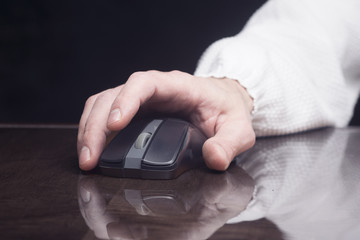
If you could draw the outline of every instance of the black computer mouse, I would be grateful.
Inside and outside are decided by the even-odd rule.
[[[178,119],[166,118],[164,119],[145,119],[132,122],[117,135],[107,146],[100,157],[98,166],[102,174],[110,176],[131,178],[154,179],[172,179],[177,177],[184,172],[192,168],[198,167],[204,163],[202,156],[202,145],[206,139],[202,132],[189,122]]]

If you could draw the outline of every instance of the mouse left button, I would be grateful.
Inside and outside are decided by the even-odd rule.
[[[123,164],[125,160],[127,154],[129,150],[141,131],[146,126],[148,122],[144,121],[140,121],[132,124],[123,129],[108,145],[104,150],[100,158],[100,163],[114,164],[118,165],[119,164]]]
[[[116,144],[117,141],[114,139],[115,141],[111,142],[103,152],[101,156],[100,157],[100,162],[111,163],[115,164],[116,163],[121,163],[124,161],[124,157],[125,157],[128,150],[128,147],[124,144]]]

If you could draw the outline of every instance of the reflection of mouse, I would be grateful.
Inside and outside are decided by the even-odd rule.
[[[99,163],[99,167],[102,173],[109,176],[150,179],[170,179],[175,178],[184,172],[203,163],[202,154],[202,146],[206,138],[200,131],[191,124],[185,121],[177,119],[152,119],[148,120],[135,121],[131,123],[116,136],[105,149],[100,158]]]

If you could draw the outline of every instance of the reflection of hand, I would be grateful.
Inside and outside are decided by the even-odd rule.
[[[253,181],[242,169],[232,165],[226,173],[210,173],[199,170],[195,170],[187,172],[175,180],[169,181],[142,181],[144,190],[133,188],[140,185],[138,180],[134,185],[135,180],[100,178],[96,176],[82,176],[78,184],[79,200],[79,205],[83,216],[87,224],[94,232],[97,237],[107,239],[117,238],[122,239],[205,239],[209,237],[229,219],[239,214],[251,199],[253,190]],[[168,210],[165,206],[172,206]],[[165,204],[160,200],[166,200]]]
[[[106,200],[102,194],[97,186],[94,178],[86,176],[81,176],[78,183],[78,200],[80,208],[81,213],[85,221],[88,226],[94,233],[97,238],[104,239],[112,239],[110,232],[113,231],[112,224],[117,222],[117,216],[108,211],[107,210],[107,204]],[[146,236],[146,229],[144,229],[135,224],[129,226],[125,225],[123,226],[121,225],[117,227],[116,232],[120,234],[126,239],[144,239],[143,235]]]
[[[108,239],[107,228],[106,229],[107,224],[114,221],[114,218],[110,215],[106,214],[106,203],[104,198],[100,194],[92,179],[87,177],[82,177],[79,179],[78,190],[78,199],[81,213],[89,228],[94,231],[96,237],[103,239]]]
[[[89,170],[95,167],[108,137],[112,131],[119,131],[126,126],[140,109],[144,112],[152,111],[180,115],[187,118],[204,132],[208,138],[203,147],[203,155],[206,163],[210,168],[218,170],[225,170],[235,156],[250,148],[255,143],[255,135],[251,125],[250,114],[252,107],[252,100],[245,89],[236,81],[228,79],[203,78],[180,72],[166,72],[150,71],[134,73],[124,85],[104,91],[89,98],[86,103],[79,125],[78,142],[79,163],[82,170]]]
[[[207,175],[202,181],[202,186],[199,192],[202,196],[196,204],[192,208],[193,213],[197,216],[196,220],[190,222],[190,227],[188,231],[182,231],[177,239],[207,239],[217,230],[221,227],[229,220],[240,214],[246,207],[252,197],[253,189],[253,181],[248,178],[242,178],[243,170],[236,166],[231,166],[227,172],[221,175]],[[249,187],[250,181],[252,187]]]
[[[360,206],[359,161],[360,150],[357,143],[360,135],[356,132],[352,136],[351,131],[345,130],[324,129],[306,133],[273,138],[258,139],[256,146],[238,159],[238,163],[254,178],[257,189],[254,194],[254,198],[245,210],[237,217],[228,222],[234,222],[249,221],[265,217],[275,223],[288,239],[359,239],[360,233]],[[354,148],[348,151],[350,147]],[[348,140],[349,137],[354,139]]]

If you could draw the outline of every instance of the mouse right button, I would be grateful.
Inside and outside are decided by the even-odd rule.
[[[143,160],[143,164],[154,166],[167,166],[172,165],[175,161],[183,145],[183,143],[187,133],[188,125],[182,121],[172,120],[168,120],[163,122],[163,123],[156,133],[156,136],[154,136]]]

